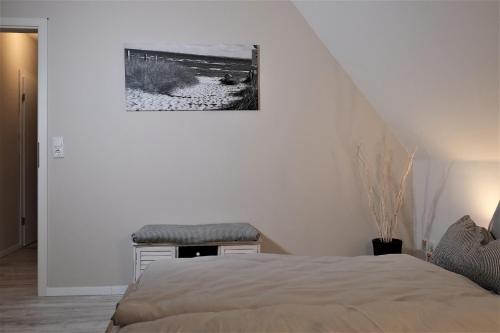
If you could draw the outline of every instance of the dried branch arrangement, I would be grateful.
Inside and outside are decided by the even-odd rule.
[[[391,167],[392,165],[392,156],[386,152],[380,154],[378,157],[375,170],[370,169],[361,145],[357,146],[357,157],[361,173],[361,177],[367,194],[370,211],[378,229],[379,237],[383,242],[391,242],[398,223],[398,214],[404,202],[406,190],[406,181],[411,171],[416,150],[408,154],[408,158],[405,170],[397,185],[393,186],[393,180]]]

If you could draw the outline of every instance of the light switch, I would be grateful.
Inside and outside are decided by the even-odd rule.
[[[52,137],[52,146],[53,158],[63,158],[64,156],[64,145],[63,138],[62,136]]]

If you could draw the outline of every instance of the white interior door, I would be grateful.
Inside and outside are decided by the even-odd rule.
[[[20,209],[22,237],[22,245],[24,246],[36,242],[37,238],[37,170],[38,166],[37,127],[37,86],[36,79],[27,73],[21,72],[20,75],[20,139],[21,175],[21,188]]]

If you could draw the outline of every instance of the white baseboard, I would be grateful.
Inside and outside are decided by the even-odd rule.
[[[0,258],[8,255],[13,252],[14,252],[20,248],[21,248],[20,244],[16,244],[12,246],[3,250],[0,250]]]
[[[47,290],[46,296],[85,296],[108,295],[123,295],[128,286],[124,285],[117,285],[115,286],[108,286],[86,287],[48,287]]]

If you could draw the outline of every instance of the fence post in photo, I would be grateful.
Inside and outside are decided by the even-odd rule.
[[[256,86],[257,74],[259,59],[259,49],[257,45],[254,45],[254,47],[252,50],[252,62],[250,72],[250,79],[252,83],[252,85]]]
[[[252,68],[257,68],[258,64],[258,48],[254,48],[253,50],[252,48]]]

